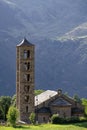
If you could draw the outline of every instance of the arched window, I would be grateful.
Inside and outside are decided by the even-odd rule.
[[[28,51],[24,50],[24,59],[28,58],[27,57],[27,52]]]
[[[29,58],[30,58],[30,50],[24,50],[24,59]]]

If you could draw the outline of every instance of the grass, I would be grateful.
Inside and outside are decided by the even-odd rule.
[[[31,125],[19,126],[15,128],[10,127],[0,126],[0,130],[87,130],[87,123],[86,122],[84,123],[78,123],[70,125],[57,125],[49,124],[39,125],[35,126]]]

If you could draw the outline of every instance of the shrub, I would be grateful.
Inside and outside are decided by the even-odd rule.
[[[14,127],[16,124],[17,118],[18,120],[18,114],[19,116],[18,111],[15,107],[11,106],[8,111],[7,117],[8,123],[9,121],[10,125]]]
[[[60,117],[59,116],[58,114],[54,114],[51,118],[52,125],[53,124],[63,124],[65,121],[65,119]]]
[[[85,117],[80,117],[80,122],[87,122],[87,118]]]
[[[52,124],[58,124],[58,116],[59,115],[55,114],[51,117],[51,120]]]
[[[66,123],[69,123],[67,124],[71,123],[75,123],[80,122],[80,121],[79,117],[69,117],[71,118],[66,118]]]
[[[35,114],[36,113],[32,112],[29,117],[31,123],[34,124],[35,124]]]
[[[87,121],[87,119],[86,118],[76,117],[72,117],[68,118],[70,117],[64,118],[59,117],[57,114],[54,114],[51,118],[52,125],[53,124],[67,124],[74,123],[83,122]]]

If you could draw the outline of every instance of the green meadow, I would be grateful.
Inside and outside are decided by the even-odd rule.
[[[87,130],[87,123],[86,122],[84,123],[78,123],[70,125],[56,125],[50,124],[36,125],[27,125],[17,126],[16,128],[10,127],[0,126],[0,130]]]

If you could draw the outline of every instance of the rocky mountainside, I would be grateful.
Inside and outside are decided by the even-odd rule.
[[[35,61],[35,71],[36,69],[35,78],[36,76],[35,82],[36,88],[43,89],[53,89],[57,90],[58,88],[62,88],[64,92],[68,92],[71,96],[72,95],[76,93],[80,95],[82,97],[87,97],[86,90],[87,92],[87,70],[86,66],[87,62],[87,15],[87,7],[86,9],[87,2],[86,0],[82,1],[83,0],[76,0],[74,3],[73,0],[43,0],[32,0],[26,0],[26,2],[23,0],[16,0],[18,1],[10,0],[0,0],[0,95],[13,95],[15,92],[15,82],[16,60],[16,45],[25,37],[31,42],[35,44],[36,48],[35,53],[36,54]]]
[[[0,24],[0,28],[2,28],[2,31],[5,31],[10,35],[14,37],[19,37],[17,36],[23,37],[24,35],[30,37],[33,41],[34,39],[36,40],[44,38],[51,38],[62,35],[69,31],[73,28],[86,21],[87,21],[87,8],[86,10],[87,1],[85,0],[84,1],[84,2],[81,0],[76,0],[74,3],[73,0],[51,0],[32,0],[26,0],[26,2],[23,0],[16,0],[18,1],[10,0],[0,0],[0,16],[1,20]]]

